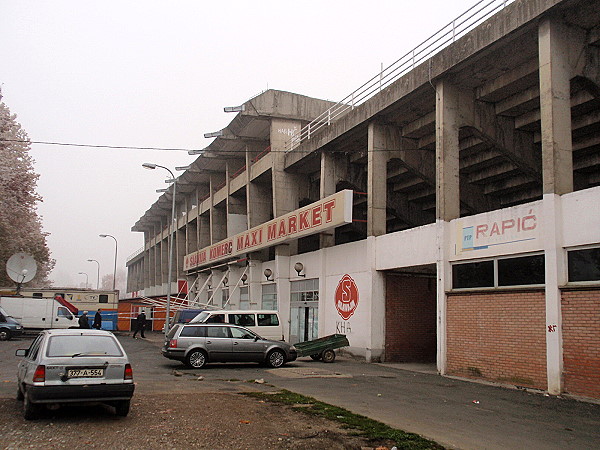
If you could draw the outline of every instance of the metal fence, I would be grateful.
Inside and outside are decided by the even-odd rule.
[[[388,86],[399,78],[415,68],[419,64],[437,53],[502,9],[515,0],[482,0],[407,53],[366,82],[357,89],[324,112],[311,122],[305,126],[286,143],[285,151],[292,151],[304,141],[310,139],[312,135],[335,121]]]

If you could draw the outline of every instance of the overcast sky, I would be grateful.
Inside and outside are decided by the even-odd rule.
[[[202,135],[225,127],[234,117],[223,112],[223,107],[239,105],[269,87],[315,97],[339,101],[378,72],[383,62],[386,67],[477,2],[473,0],[374,1],[332,0],[294,2],[290,1],[59,1],[0,0],[0,78],[3,100],[33,141],[145,147],[203,148],[211,142]],[[33,144],[31,152],[39,178],[38,191],[44,200],[38,207],[56,266],[51,276],[55,286],[80,286],[88,273],[90,286],[95,287],[97,266],[86,259],[99,260],[101,275],[113,273],[114,240],[97,236],[110,233],[118,239],[118,268],[124,268],[127,257],[143,246],[143,235],[130,229],[159,196],[154,190],[165,187],[165,170],[142,170],[141,163],[152,162],[172,168],[189,164],[194,158],[181,151],[115,150]]]

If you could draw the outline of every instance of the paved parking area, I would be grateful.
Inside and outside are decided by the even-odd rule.
[[[138,393],[185,392],[197,394],[203,392],[238,392],[242,390],[263,390],[275,387],[288,389],[381,421],[397,428],[417,433],[454,448],[524,448],[564,449],[600,448],[600,405],[505,388],[485,385],[442,377],[434,374],[414,372],[377,364],[372,364],[341,357],[332,364],[302,358],[279,369],[270,369],[254,364],[211,364],[200,370],[189,370],[181,363],[163,358],[159,352],[162,336],[149,332],[149,340],[133,339],[127,334],[120,334],[119,338],[131,358]],[[0,397],[13,396],[15,391],[14,376],[17,360],[14,356],[14,349],[28,345],[28,339],[17,341],[0,342]],[[265,384],[256,384],[253,380],[262,380]]]

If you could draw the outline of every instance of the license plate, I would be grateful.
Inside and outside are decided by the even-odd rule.
[[[67,372],[67,376],[70,378],[93,377],[104,377],[104,369],[69,369]]]

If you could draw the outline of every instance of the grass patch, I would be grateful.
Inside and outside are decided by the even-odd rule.
[[[295,410],[303,413],[328,419],[340,423],[346,428],[353,430],[355,434],[373,440],[392,440],[398,449],[444,449],[441,445],[413,433],[408,433],[364,416],[353,413],[343,408],[324,403],[312,398],[286,390],[282,390],[274,393],[257,392],[241,393],[244,395],[266,401],[289,405]]]

